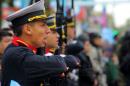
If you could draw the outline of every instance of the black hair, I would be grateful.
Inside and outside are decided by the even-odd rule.
[[[12,26],[14,34],[17,36],[21,36],[22,34],[23,25],[19,26]]]
[[[89,36],[87,34],[83,34],[79,36],[78,35],[77,40],[83,43],[86,43],[84,42],[89,41]]]
[[[12,29],[10,28],[2,28],[3,31],[12,31]]]
[[[101,36],[97,33],[96,33],[92,32],[94,33],[89,33],[90,42],[93,46],[98,47],[95,43],[94,40],[97,38],[101,38]]]
[[[11,36],[9,37],[14,36],[12,34],[7,31],[1,30],[0,33],[0,41],[2,41],[2,38],[6,36]]]

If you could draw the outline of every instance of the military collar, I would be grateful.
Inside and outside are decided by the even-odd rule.
[[[35,53],[36,55],[37,49],[29,44],[28,44],[24,41],[18,37],[16,35],[14,38],[13,36],[13,40],[12,43],[16,46],[24,46],[28,48],[34,52],[32,53]]]

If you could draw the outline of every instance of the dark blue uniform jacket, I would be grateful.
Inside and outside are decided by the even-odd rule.
[[[49,57],[37,55],[32,51],[34,50],[29,49],[29,47],[25,45],[25,44],[21,42],[17,42],[17,45],[13,44],[13,43],[9,45],[5,51],[4,56],[3,54],[2,67],[2,86],[9,86],[11,80],[15,80],[17,82],[22,86],[40,86],[41,82],[42,82],[47,78],[50,77],[56,76],[66,71],[67,69],[65,62],[63,58],[59,56],[51,56]],[[43,86],[45,86],[44,83],[43,84]]]

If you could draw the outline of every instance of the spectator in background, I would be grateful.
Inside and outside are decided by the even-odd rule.
[[[107,85],[110,86],[119,86],[118,82],[119,84],[118,80],[119,82],[119,76],[120,78],[119,74],[118,63],[119,63],[118,60],[118,56],[117,56],[115,52],[114,54],[115,51],[114,46],[106,41],[104,41],[103,48],[103,53],[102,62],[104,66],[104,69],[106,70],[104,70],[107,77]]]
[[[89,52],[90,48],[89,38],[88,35],[84,34],[81,35],[77,38],[79,42],[80,41],[82,43],[83,43],[84,50],[77,56],[80,58],[81,66],[79,69],[79,86],[96,86],[97,84],[95,78],[94,72],[92,66],[92,62],[91,64],[90,57],[86,54]]]
[[[2,56],[4,52],[4,51],[9,44],[11,43],[12,39],[12,34],[6,31],[2,30],[0,32],[0,81],[1,79],[1,62]]]
[[[118,85],[119,81],[118,83],[119,79],[119,74],[118,63],[118,59],[117,55],[113,53],[113,54],[109,59],[109,60],[106,64],[106,68],[107,82],[108,86],[119,86],[119,83]]]
[[[98,79],[99,86],[107,86],[106,81],[106,75],[104,73],[104,69],[102,63],[102,59],[101,61],[102,57],[102,40],[101,36],[97,33],[90,33],[89,36],[90,37],[91,49],[89,53],[88,54],[92,63],[93,69],[96,75],[97,81]]]
[[[1,30],[9,32],[11,34],[13,35],[11,36],[14,36],[14,32],[13,31],[11,28],[4,28]]]
[[[10,33],[6,31],[2,30],[0,32],[0,55],[1,57],[6,47],[10,44],[12,40],[12,36],[14,36]]]
[[[118,54],[119,58],[119,60],[120,63],[121,65],[124,59],[123,57],[125,57],[130,51],[130,31],[127,31],[124,35],[120,40],[119,43],[120,41],[120,46]]]
[[[126,81],[126,85],[124,86],[130,86],[130,31],[127,31],[121,40],[121,44],[118,55],[119,57],[120,66],[120,70],[126,79],[125,83]]]

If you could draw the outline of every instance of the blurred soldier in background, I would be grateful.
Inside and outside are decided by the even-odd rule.
[[[10,33],[10,35],[11,33],[13,37],[14,35],[14,33],[12,27],[10,25],[10,28],[2,28],[3,31],[6,31]]]
[[[47,36],[46,42],[47,40],[46,49],[46,54],[49,53],[55,54],[56,49],[58,49],[58,43],[59,35],[56,30],[56,20],[54,15],[53,17],[49,23],[48,22],[48,27],[50,30],[50,32]]]
[[[75,32],[75,27],[73,19],[73,17],[67,17],[67,43],[71,43],[74,39],[76,37]]]
[[[13,35],[10,33],[2,29],[0,32],[0,81],[1,79],[1,64],[2,56],[4,52],[7,47],[12,41]]]
[[[2,30],[0,32],[0,56],[2,56],[2,54],[3,54],[5,49],[12,41],[13,35],[10,33],[6,31]]]
[[[57,50],[59,49],[58,44],[58,40],[59,36],[57,32],[57,28],[55,22],[55,17],[54,17],[51,22],[48,23],[48,25],[51,31],[50,32],[47,36],[47,37],[46,41],[47,39],[46,47],[46,54],[44,55],[48,56],[57,54],[63,56],[64,59],[66,63],[68,68],[70,69],[68,70],[71,70],[78,67],[79,65],[79,60],[75,57],[71,55],[70,56],[66,58],[65,57],[64,58],[65,54],[64,55],[60,53],[56,53]],[[66,76],[64,75],[65,73],[62,74],[62,75],[58,77],[54,77],[49,79],[50,86],[66,86],[67,85],[66,80]]]

